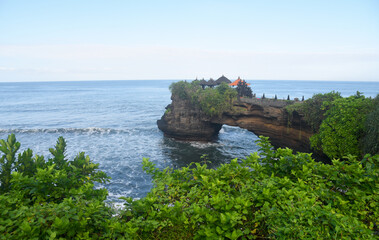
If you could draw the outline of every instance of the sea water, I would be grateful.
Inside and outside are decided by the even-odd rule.
[[[201,156],[207,153],[207,163],[213,168],[234,158],[242,158],[258,150],[255,142],[258,138],[252,133],[236,127],[224,126],[221,130],[218,139],[211,143],[197,142],[184,142],[164,137],[162,132],[157,128],[156,122],[165,113],[165,106],[171,102],[170,97],[169,85],[174,81],[157,81],[94,81],[72,82],[42,82],[0,83],[0,139],[6,139],[9,134],[14,133],[21,144],[21,151],[31,147],[35,154],[51,157],[48,149],[54,146],[58,137],[63,136],[67,142],[67,158],[72,159],[78,152],[84,152],[89,155],[92,161],[100,164],[100,169],[108,174],[112,179],[109,184],[102,185],[108,189],[111,201],[117,201],[118,197],[125,196],[136,198],[144,197],[152,186],[151,179],[142,169],[142,157],[148,158],[160,168],[169,167],[176,168],[186,166],[192,162],[202,162]],[[325,93],[333,90],[338,91],[344,96],[350,96],[359,91],[366,96],[375,97],[379,92],[379,82],[336,82],[314,81],[280,81],[256,80],[248,81],[257,97],[273,97],[277,95],[278,99],[297,98],[309,98],[316,93]]]

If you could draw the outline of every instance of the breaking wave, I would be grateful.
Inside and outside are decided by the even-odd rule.
[[[91,127],[87,128],[48,128],[26,129],[0,129],[0,133],[53,133],[69,133],[88,134],[116,134],[131,133],[136,131],[139,129],[118,129],[106,128]]]

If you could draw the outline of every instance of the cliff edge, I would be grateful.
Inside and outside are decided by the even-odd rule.
[[[281,100],[248,98],[243,98],[234,101],[232,110],[223,112],[217,116],[211,117],[202,112],[200,108],[188,100],[183,99],[174,95],[171,97],[172,103],[167,106],[165,114],[157,122],[158,128],[167,136],[182,140],[187,140],[210,141],[216,137],[223,124],[239,127],[250,131],[257,135],[261,135],[269,137],[274,147],[289,147],[296,151],[311,152],[309,139],[313,134],[311,127],[305,122],[301,115],[295,112],[290,117],[284,107],[291,102]]]

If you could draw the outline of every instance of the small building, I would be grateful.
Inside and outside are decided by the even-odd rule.
[[[211,87],[211,88],[217,85],[215,81],[211,78],[207,83],[207,86]]]
[[[247,83],[245,84],[249,86],[250,84],[245,82],[244,80],[240,79],[240,77],[238,77],[238,79],[228,85],[231,86],[237,86],[241,81],[241,83],[243,82]]]
[[[200,82],[199,80],[200,87],[201,86],[204,90],[205,86],[207,86],[207,80],[206,82],[203,78]]]
[[[230,84],[232,82],[230,80],[223,75],[215,81],[217,85],[221,85],[219,84],[224,83]]]
[[[239,78],[234,82],[232,83],[228,78],[223,75],[221,77],[216,80],[216,81],[211,78],[208,81],[204,80],[204,78],[201,80],[196,79],[195,81],[199,81],[199,84],[204,90],[206,86],[207,87],[214,88],[212,87],[217,86],[223,83],[227,83],[228,84],[231,86],[237,86],[238,82],[234,85],[232,85],[230,84],[234,84],[237,81],[244,81]],[[249,85],[251,84],[246,84]]]

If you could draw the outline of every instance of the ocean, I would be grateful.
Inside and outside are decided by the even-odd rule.
[[[0,139],[6,139],[9,134],[14,133],[21,144],[21,151],[30,148],[37,154],[47,157],[51,156],[48,149],[54,146],[58,137],[63,136],[67,143],[67,158],[72,159],[78,152],[84,152],[89,155],[92,161],[100,164],[100,169],[108,174],[112,178],[110,183],[102,185],[109,190],[109,201],[116,201],[123,196],[137,198],[144,197],[152,186],[151,179],[142,169],[142,157],[148,158],[160,168],[169,167],[176,168],[186,166],[192,162],[201,162],[201,155],[207,154],[209,167],[215,167],[234,158],[242,158],[259,149],[255,143],[257,136],[250,132],[236,127],[224,126],[221,131],[217,140],[209,143],[199,142],[183,142],[164,137],[162,132],[157,128],[156,122],[164,114],[166,105],[171,102],[170,98],[171,94],[168,87],[174,81],[164,80],[153,80],[149,81],[92,81],[70,82],[44,82],[0,83]],[[325,93],[334,90],[340,92],[344,96],[350,96],[359,91],[366,96],[375,97],[379,92],[379,82],[276,81],[269,80],[248,81],[257,97],[272,97],[276,94],[279,99],[296,98],[310,98],[316,93]]]

